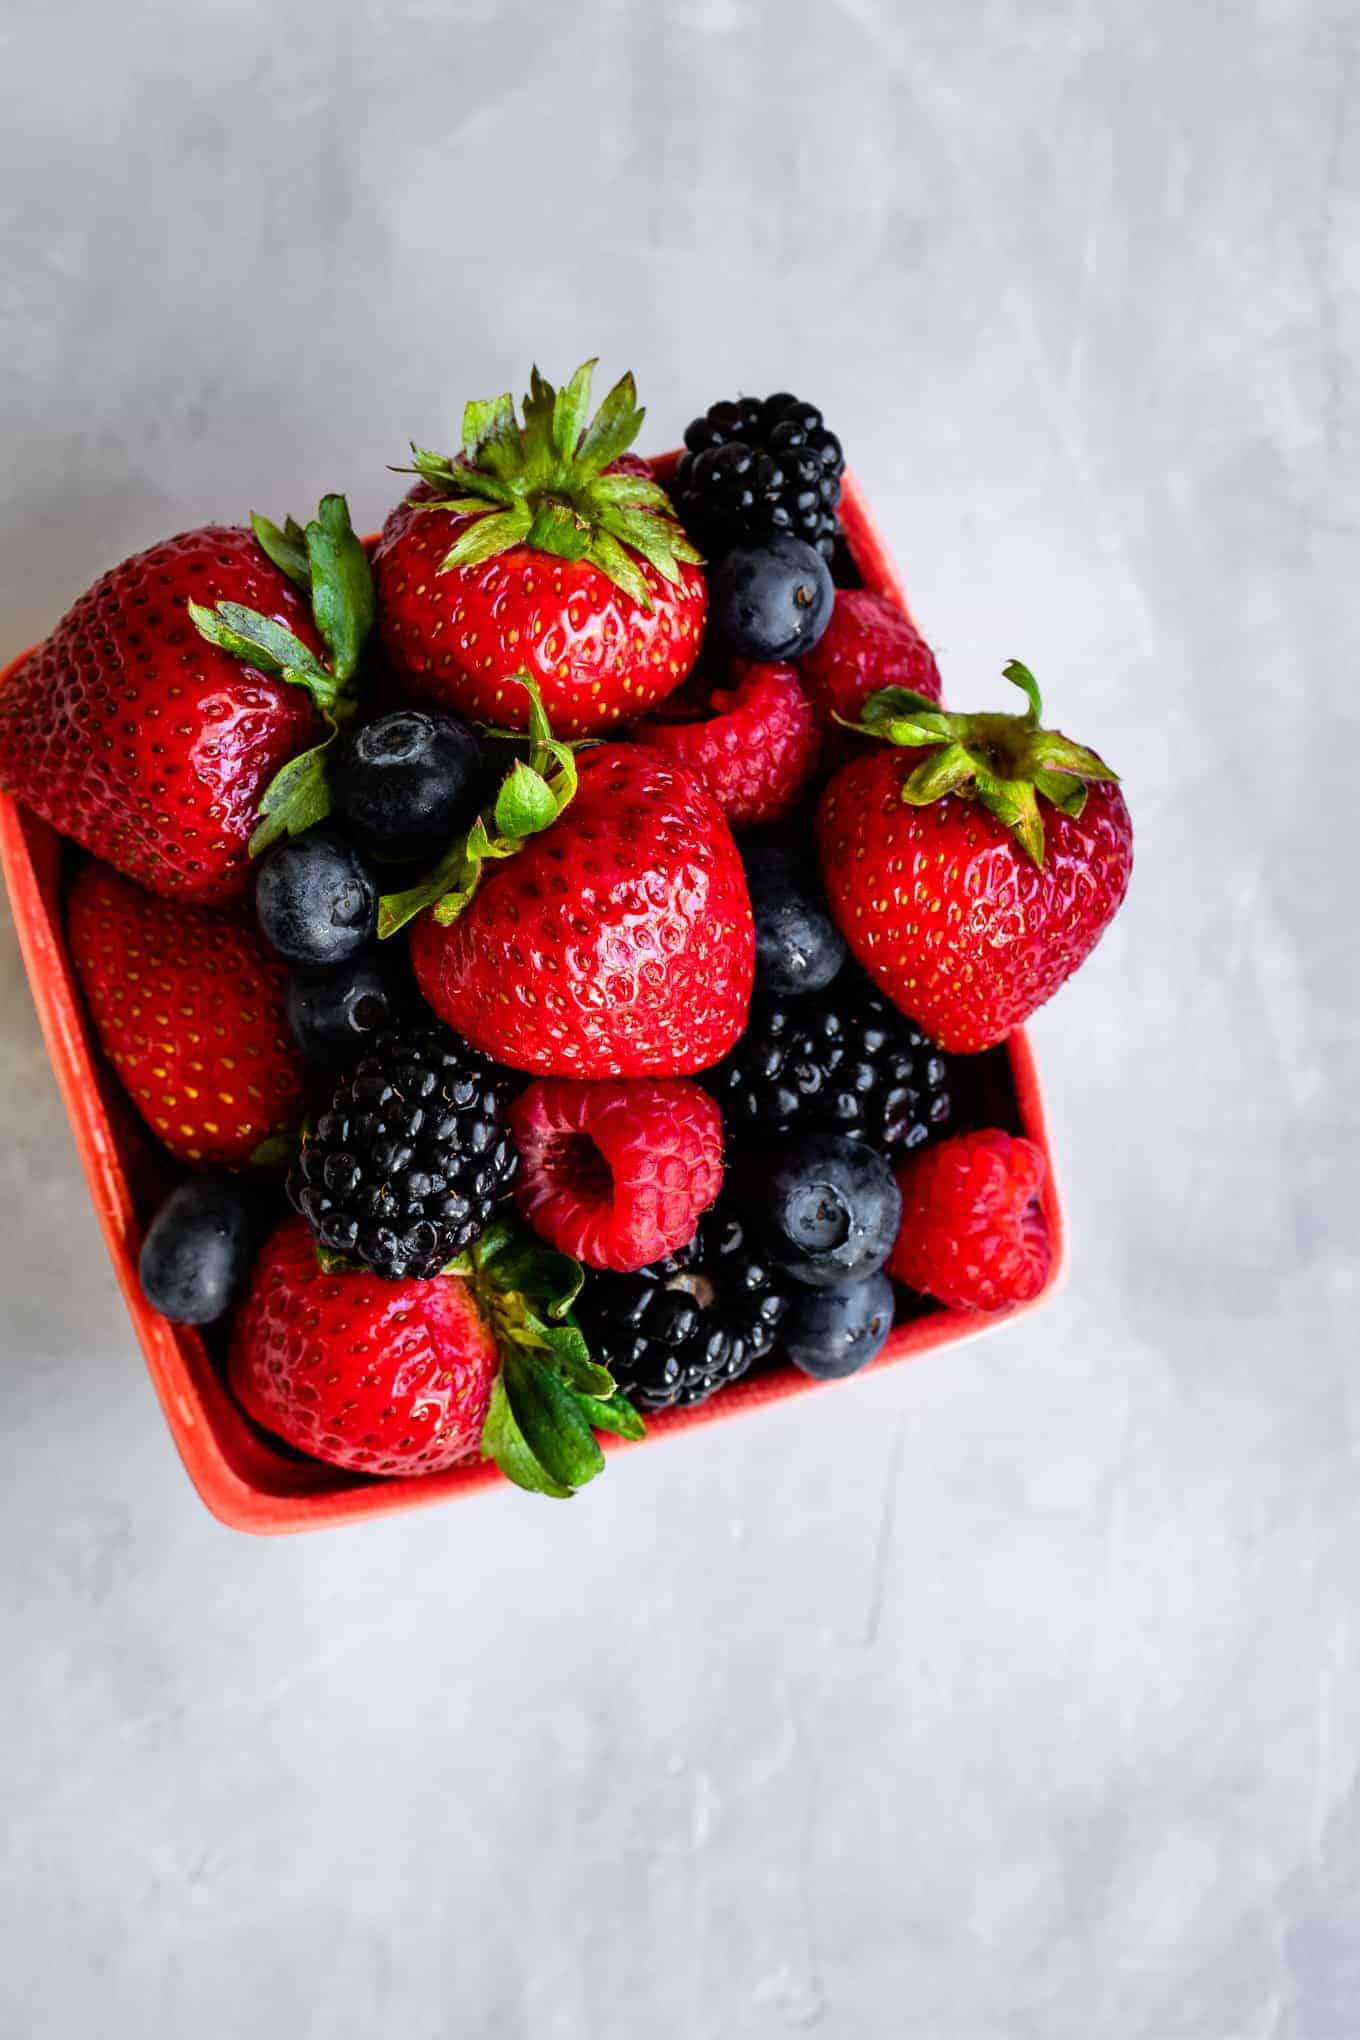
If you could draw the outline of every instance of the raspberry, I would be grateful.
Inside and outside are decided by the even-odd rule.
[[[677,1250],[692,1238],[700,1215],[715,1201],[722,1183],[722,1120],[714,1101],[696,1084],[679,1078],[657,1081],[540,1079],[530,1084],[511,1107],[510,1120],[522,1163],[514,1194],[523,1217],[549,1244],[594,1268],[631,1273]]]
[[[791,666],[736,662],[734,687],[713,689],[708,698],[709,718],[683,721],[666,716],[649,718],[635,730],[637,740],[698,773],[734,829],[764,825],[784,817],[793,807],[813,774],[822,743],[812,707]],[[684,700],[671,703],[672,715],[686,709]]]
[[[838,590],[831,621],[818,643],[800,660],[799,673],[821,719],[828,723],[835,714],[853,722],[869,695],[888,686],[907,688],[938,702],[941,698],[941,680],[933,653],[905,614],[890,600],[864,589]]]
[[[956,1309],[995,1311],[1032,1300],[1045,1286],[1052,1264],[1051,1242],[1039,1199],[1045,1172],[1045,1157],[1034,1143],[993,1128],[954,1137],[910,1159],[896,1173],[903,1200],[902,1224],[887,1267],[896,1279]]]

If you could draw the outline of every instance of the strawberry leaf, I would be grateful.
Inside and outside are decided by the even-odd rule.
[[[414,468],[434,493],[427,501],[415,500],[414,510],[441,507],[476,520],[458,535],[439,571],[469,570],[513,546],[524,544],[558,558],[589,560],[644,609],[652,608],[651,595],[635,561],[640,555],[667,581],[677,581],[680,563],[701,563],[701,557],[682,530],[666,491],[650,476],[606,472],[631,443],[644,419],[631,374],[622,377],[587,421],[594,361],[583,364],[563,387],[556,388],[534,367],[519,424],[509,395],[465,407],[462,458],[449,459],[412,444]]]
[[[522,460],[522,447],[519,429],[516,423],[512,396],[507,392],[492,400],[472,400],[465,407],[463,425],[464,450],[470,467],[484,468],[503,481],[508,481]]]
[[[440,563],[438,571],[442,573],[479,564],[525,541],[528,537],[534,517],[527,505],[517,504],[511,508],[486,515],[465,529]]]
[[[284,530],[260,513],[251,513],[250,522],[257,541],[273,564],[286,574],[303,593],[311,596],[311,570],[305,543],[294,520],[290,517]]]
[[[481,1453],[483,1459],[494,1460],[504,1475],[522,1489],[559,1499],[570,1499],[573,1489],[552,1478],[542,1466],[527,1442],[511,1407],[502,1375],[494,1383],[482,1434]]]
[[[557,817],[558,807],[551,788],[540,774],[521,760],[517,760],[500,790],[495,803],[495,818],[497,829],[506,838],[521,838],[538,832],[549,826]]]
[[[590,548],[589,559],[641,608],[649,614],[655,605],[643,574],[623,546],[607,531],[602,528],[597,530]]]
[[[362,651],[377,614],[374,583],[367,555],[353,530],[345,497],[331,493],[322,499],[317,518],[308,524],[305,533],[314,618],[331,655],[331,668],[342,688],[357,672]]]
[[[327,756],[337,733],[333,724],[328,735],[321,743],[293,758],[278,771],[267,787],[259,806],[260,819],[250,839],[248,851],[253,860],[283,838],[302,835],[328,817],[334,805]]]
[[[593,479],[629,448],[636,437],[646,413],[638,406],[633,375],[624,375],[606,396],[582,439],[573,464],[577,474],[584,479]]]
[[[431,907],[444,896],[466,885],[470,871],[467,838],[461,836],[453,843],[440,861],[414,886],[399,893],[386,895],[380,899],[377,931],[380,941],[389,938],[427,907]]]
[[[556,394],[553,417],[553,441],[559,464],[565,469],[573,461],[588,416],[591,386],[596,360],[591,359],[580,366],[569,380]]]
[[[308,688],[319,708],[333,707],[337,691],[336,682],[311,650],[285,626],[239,604],[222,600],[213,609],[190,600],[187,607],[199,635],[266,675]]]
[[[549,1478],[572,1490],[586,1484],[603,1470],[604,1457],[574,1392],[534,1352],[518,1347],[505,1354],[502,1375],[511,1412],[528,1447]]]
[[[1116,783],[1118,777],[1096,753],[1041,725],[1042,702],[1035,676],[1019,661],[1011,660],[1004,675],[1026,695],[1024,713],[983,712],[963,714],[947,710],[908,689],[886,688],[872,695],[863,705],[860,722],[844,722],[847,727],[896,745],[929,752],[906,776],[900,792],[903,801],[921,807],[952,796],[977,801],[1013,832],[1019,846],[1035,865],[1042,867],[1045,853],[1044,801],[1074,821],[1082,818],[1091,783]]]
[[[590,484],[591,501],[658,511],[673,518],[674,514],[670,497],[659,483],[648,477],[629,472],[603,474]]]
[[[635,1442],[645,1437],[645,1425],[643,1419],[626,1397],[617,1390],[605,1400],[583,1393],[578,1393],[577,1400],[582,1412],[595,1430],[601,1430]]]
[[[535,548],[568,561],[584,558],[590,548],[591,528],[589,521],[559,499],[549,498],[538,505],[525,542]]]
[[[523,401],[522,463],[525,494],[549,486],[555,478],[557,466],[553,436],[556,391],[543,379],[536,365],[531,370],[530,389]]]

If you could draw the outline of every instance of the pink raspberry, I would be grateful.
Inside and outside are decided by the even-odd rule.
[[[635,732],[636,739],[695,771],[703,779],[734,830],[777,821],[791,810],[813,774],[821,747],[821,737],[811,705],[790,665],[735,662],[733,687],[714,689],[708,697],[708,718],[696,707],[696,720],[673,719],[687,707],[683,697],[673,697],[661,713],[641,722]]]
[[[895,1279],[956,1309],[994,1311],[1032,1300],[1043,1289],[1051,1270],[1052,1253],[1047,1224],[1039,1200],[1045,1172],[1045,1158],[1037,1145],[994,1128],[953,1137],[914,1156],[896,1172],[903,1201],[902,1221],[887,1267]]]
[[[531,1082],[509,1110],[521,1165],[513,1193],[523,1218],[551,1245],[591,1267],[630,1273],[677,1250],[693,1237],[701,1214],[716,1200],[723,1178],[721,1117],[716,1103],[699,1085],[684,1079],[575,1081],[547,1077]]]
[[[835,714],[853,722],[869,695],[888,686],[907,688],[938,702],[941,698],[941,680],[933,653],[915,627],[893,602],[867,590],[838,590],[830,624],[816,646],[799,661],[799,675],[822,721],[829,723]]]

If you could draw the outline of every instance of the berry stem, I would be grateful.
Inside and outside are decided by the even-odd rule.
[[[868,698],[858,723],[837,717],[847,728],[891,744],[928,753],[903,780],[901,800],[915,806],[930,805],[951,795],[977,801],[1012,831],[1027,856],[1040,868],[1045,860],[1045,829],[1040,799],[1076,821],[1082,815],[1090,783],[1117,783],[1118,777],[1095,752],[1042,725],[1042,700],[1035,676],[1022,662],[1013,659],[1004,667],[1004,675],[1027,696],[1024,713],[985,712],[953,713],[909,689],[886,688]]]

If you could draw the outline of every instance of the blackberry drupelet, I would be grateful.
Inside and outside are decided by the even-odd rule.
[[[747,1030],[730,1056],[703,1079],[720,1104],[729,1138],[741,1148],[794,1133],[828,1132],[861,1138],[893,1157],[922,1145],[943,1127],[950,1115],[950,1060],[876,990],[854,965],[845,965],[830,985],[814,996],[777,997],[757,990]]]
[[[386,1280],[428,1279],[481,1235],[514,1180],[518,1162],[506,1121],[506,1077],[487,1059],[447,1030],[431,1026],[392,1031],[380,1036],[348,1071],[305,1142],[288,1184],[290,1198],[324,1248],[356,1260]]]
[[[815,547],[830,564],[840,530],[837,514],[844,463],[842,448],[814,406],[782,392],[760,400],[743,398],[714,404],[685,430],[685,448],[669,493],[687,531],[712,562],[736,546],[758,544],[780,533],[799,538]]]
[[[744,1374],[771,1351],[791,1302],[792,1284],[777,1274],[746,1234],[734,1211],[720,1204],[702,1220],[692,1242],[675,1253],[631,1275],[591,1273],[574,1309],[595,1361],[611,1370],[619,1389],[644,1410],[654,1411],[700,1402]]]

